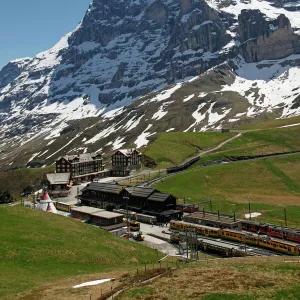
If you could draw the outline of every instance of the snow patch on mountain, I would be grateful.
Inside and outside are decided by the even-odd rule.
[[[156,132],[152,133],[148,132],[148,131],[153,125],[154,124],[149,124],[146,129],[142,132],[142,134],[138,136],[138,137],[134,143],[135,143],[137,148],[141,148],[143,146],[147,145],[149,142],[150,141],[146,139],[153,135],[157,133]]]
[[[258,9],[270,19],[276,19],[280,14],[284,14],[290,21],[292,27],[300,29],[300,11],[289,11],[283,8],[275,7],[271,5],[268,1],[256,0],[251,0],[247,1],[243,0],[239,0],[229,1],[225,3],[228,5],[219,5],[223,2],[219,0],[207,0],[207,3],[214,9],[232,14],[237,18],[243,9]]]
[[[293,102],[300,94],[299,86],[300,78],[300,74],[299,67],[292,67],[286,62],[294,60],[300,59],[300,55],[293,55],[287,58],[275,61],[262,61],[259,63],[245,63],[241,57],[235,60],[238,67],[239,68],[235,71],[237,75],[233,84],[224,86],[222,91],[233,91],[237,92],[246,98],[252,106],[268,109],[273,109],[279,107],[286,106],[281,116],[284,117],[300,113],[300,108],[292,109]],[[249,108],[247,116],[253,116],[255,109]]]

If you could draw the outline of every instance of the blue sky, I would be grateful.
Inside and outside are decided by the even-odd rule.
[[[27,56],[32,57],[41,52],[50,48],[56,44],[62,36],[74,29],[83,17],[88,7],[91,0],[0,0],[0,69],[11,60]]]

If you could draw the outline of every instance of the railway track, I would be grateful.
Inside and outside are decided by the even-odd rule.
[[[224,240],[218,238],[218,239],[211,238],[202,236],[197,236],[197,246],[201,249],[205,251],[214,250],[227,255],[228,256],[268,256],[266,257],[283,255],[284,254],[279,254],[270,250],[264,249],[258,247],[246,245],[241,243]],[[189,244],[193,243],[194,246],[195,242],[196,235],[190,235],[186,238],[185,233],[179,232],[172,232],[180,236],[182,241],[186,241]]]

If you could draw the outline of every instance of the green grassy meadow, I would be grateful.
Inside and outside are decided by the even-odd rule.
[[[277,153],[283,153],[295,151],[300,151],[300,126],[298,126],[285,128],[246,132],[239,137],[229,142],[214,152],[204,155],[200,161],[195,166],[204,164],[212,161],[225,160],[234,160],[244,156],[256,156],[267,155]]]
[[[68,218],[47,213],[18,207],[0,206],[0,271],[0,299],[13,298],[19,293],[25,292],[45,283],[78,275],[98,273],[114,270],[130,268],[155,262],[160,258],[160,253],[137,243],[130,242],[87,224],[81,223]]]
[[[267,221],[278,224],[284,222],[284,208],[287,208],[288,221],[289,225],[300,227],[300,174],[298,171],[300,167],[300,154],[294,154],[283,157],[276,157],[251,161],[238,162],[202,168],[195,168],[183,173],[164,179],[164,181],[157,184],[154,187],[163,192],[170,193],[182,199],[185,198],[186,202],[195,203],[211,199],[213,203],[213,210],[228,214],[237,213],[239,217],[243,217],[248,211],[248,204],[250,201],[252,212],[262,212],[261,220]],[[209,209],[208,204],[204,209]]]
[[[300,116],[295,116],[297,117],[293,117],[284,119],[280,119],[270,120],[265,122],[261,122],[250,124],[240,126],[238,129],[245,130],[265,129],[274,128],[289,125],[296,124],[300,123]]]
[[[161,168],[179,164],[191,157],[197,155],[199,150],[208,149],[217,145],[235,135],[237,133],[202,132],[201,133],[185,132],[187,133],[179,132],[173,132],[171,133],[163,133],[149,146],[143,149],[142,152],[146,155],[153,159]]]

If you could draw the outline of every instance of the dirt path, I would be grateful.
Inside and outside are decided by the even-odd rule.
[[[200,151],[199,153],[200,157],[202,155],[204,155],[219,149],[228,143],[236,139],[241,136],[243,132],[239,132],[238,134],[232,137],[231,138],[224,141],[218,145],[210,149],[204,151]]]

